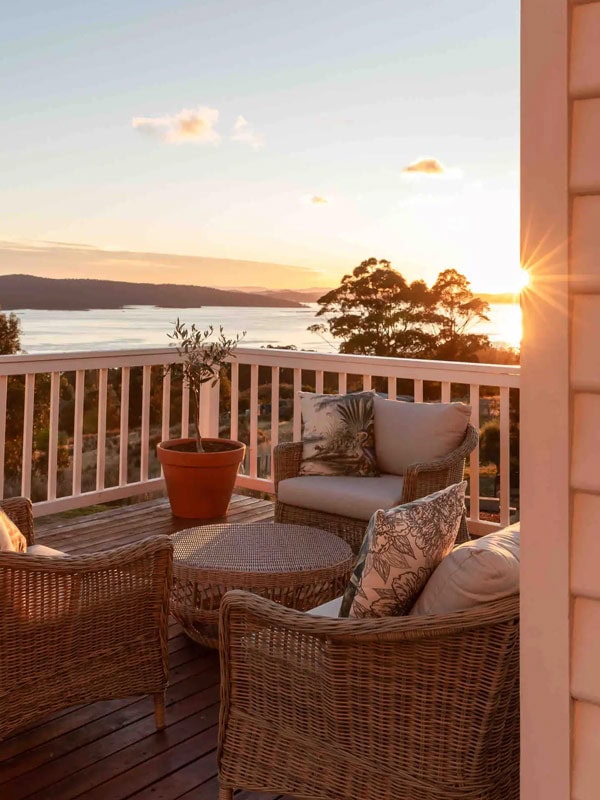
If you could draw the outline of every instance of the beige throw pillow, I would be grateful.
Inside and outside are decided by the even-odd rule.
[[[375,434],[377,465],[381,472],[400,475],[404,475],[410,465],[416,463],[425,463],[447,456],[460,445],[465,435],[471,412],[471,406],[463,403],[414,403],[384,399],[376,395],[374,400],[375,420]]]
[[[519,594],[520,555],[520,541],[519,524],[460,545],[445,557],[431,576],[409,615],[447,614],[476,607],[484,603]]]
[[[365,537],[364,547],[358,557],[365,556],[359,580],[354,579],[355,591],[347,616],[361,618],[368,617],[399,616],[408,614],[433,571],[454,546],[463,514],[466,485],[464,481],[433,494],[388,511],[377,511]],[[345,611],[344,602],[340,615]],[[355,572],[361,567],[358,562]]]
[[[0,551],[11,552],[26,552],[27,548],[27,543],[26,539],[17,526],[1,508],[0,511]]]
[[[303,426],[303,450],[300,475],[318,475],[322,476],[343,475],[365,477],[378,476],[375,454],[373,392],[363,392],[344,395],[321,395],[302,391],[300,395]]]

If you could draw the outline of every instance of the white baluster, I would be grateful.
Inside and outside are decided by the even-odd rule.
[[[270,436],[271,440],[271,467],[270,478],[273,479],[273,451],[279,440],[279,391],[280,371],[279,367],[272,367],[271,372],[271,432]]]
[[[7,404],[7,397],[8,377],[5,375],[0,375],[0,500],[4,497],[5,454],[6,430]]]
[[[128,482],[128,460],[129,438],[129,399],[130,377],[130,367],[123,367],[121,371],[121,387],[120,410],[120,446],[119,469],[119,485],[124,487]]]
[[[57,487],[57,468],[59,421],[60,387],[60,373],[51,372],[50,395],[49,435],[48,442],[48,462],[47,485],[47,499],[52,500],[56,499]]]
[[[184,380],[182,387],[182,392],[181,433],[181,437],[185,438],[189,437],[189,411],[190,397],[189,388]]]
[[[98,415],[97,438],[97,455],[96,478],[96,490],[101,491],[105,485],[106,442],[107,395],[108,369],[100,369],[98,377]]]
[[[397,381],[395,377],[388,377],[387,382],[387,387],[388,399],[395,400],[397,399]]]
[[[317,370],[315,374],[315,392],[318,394],[323,394],[324,388],[324,370]]]
[[[293,441],[301,441],[301,407],[299,395],[302,385],[302,370],[296,367],[293,372]]]
[[[73,435],[72,482],[72,491],[73,495],[81,495],[83,440],[84,402],[85,374],[85,370],[76,370],[75,377],[74,429]]]
[[[150,405],[151,371],[151,366],[144,366],[142,374],[142,405],[141,424],[140,477],[141,482],[148,480],[149,454],[149,427]]]
[[[423,379],[414,379],[414,402],[423,402]]]
[[[171,372],[163,367],[162,401],[161,432],[161,438],[163,442],[170,438],[170,412],[171,390]]]
[[[510,520],[510,422],[509,387],[500,387],[500,522],[501,526],[505,526],[509,524]]]
[[[231,410],[230,415],[230,438],[233,440],[238,440],[239,420],[239,365],[237,361],[233,361],[231,365],[231,391],[230,406]]]
[[[249,447],[249,473],[251,478],[257,477],[257,462],[258,440],[258,416],[259,412],[258,395],[258,386],[259,368],[257,364],[251,364],[250,383],[250,423],[249,438],[250,442]]]
[[[480,505],[479,501],[480,493],[480,474],[479,443],[472,452],[469,459],[470,485],[470,519],[476,522],[480,520]],[[479,385],[470,384],[470,404],[472,408],[470,422],[478,432],[480,427],[479,416],[480,405],[479,400],[480,389]]]
[[[33,440],[34,403],[35,383],[35,374],[28,373],[25,377],[23,437],[21,494],[25,497],[30,497],[31,491],[31,483]]]

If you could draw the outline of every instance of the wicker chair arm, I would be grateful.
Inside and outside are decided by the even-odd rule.
[[[291,609],[246,591],[232,589],[222,600],[220,612],[220,641],[222,662],[232,655],[232,646],[239,634],[244,639],[248,632],[247,622],[250,618],[253,625],[265,630],[284,629],[291,635],[312,636],[333,641],[350,643],[354,646],[362,642],[369,644],[376,642],[397,642],[403,640],[409,643],[445,636],[484,626],[514,620],[519,615],[519,597],[515,596],[482,605],[475,609],[443,615],[411,616],[361,619],[320,617]]]
[[[299,476],[302,454],[302,442],[289,442],[279,444],[275,447],[273,452],[274,476],[275,491],[277,491],[278,483],[282,480]]]
[[[128,597],[136,598],[131,602],[140,603],[139,613],[143,613],[142,605],[167,615],[172,572],[172,543],[169,536],[150,536],[140,542],[115,548],[109,551],[73,556],[39,556],[31,554],[0,553],[0,594],[13,611],[7,615],[21,620],[34,618],[42,622],[46,615],[54,618],[62,614],[77,615],[82,608],[93,609],[96,602],[108,609],[112,601],[126,603]]]
[[[33,545],[35,541],[32,507],[30,500],[24,497],[15,497],[0,501],[0,507],[17,526],[25,537],[27,541],[27,545]]]
[[[88,553],[80,555],[72,555],[65,553],[58,556],[42,556],[25,553],[20,554],[4,553],[0,554],[0,566],[24,573],[42,573],[71,574],[99,571],[119,566],[124,570],[142,560],[154,557],[159,554],[171,554],[165,556],[168,561],[172,561],[173,545],[169,536],[163,535],[154,535],[133,544],[129,544],[108,550]]]

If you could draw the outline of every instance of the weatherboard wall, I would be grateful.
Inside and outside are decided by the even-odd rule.
[[[570,344],[570,364],[573,418],[572,427],[571,481],[572,496],[570,581],[572,598],[571,663],[571,693],[573,701],[572,797],[576,800],[596,800],[600,795],[600,386],[600,1],[574,5],[572,13],[569,87],[572,106],[571,131],[570,196],[571,201],[570,300],[571,317]]]
[[[522,0],[522,251],[532,275],[532,286],[523,298],[524,340],[522,355],[522,657],[522,797],[526,800],[597,800],[600,795],[600,128],[600,2],[557,0]]]

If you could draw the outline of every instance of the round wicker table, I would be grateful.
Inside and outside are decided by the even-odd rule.
[[[309,610],[342,594],[354,564],[354,557],[348,544],[338,537],[323,530],[303,526],[273,523],[211,525],[186,529],[174,535],[173,586],[171,596],[171,613],[182,625],[187,635],[202,645],[218,649],[218,622],[221,599],[229,589],[245,589],[297,610]]]

